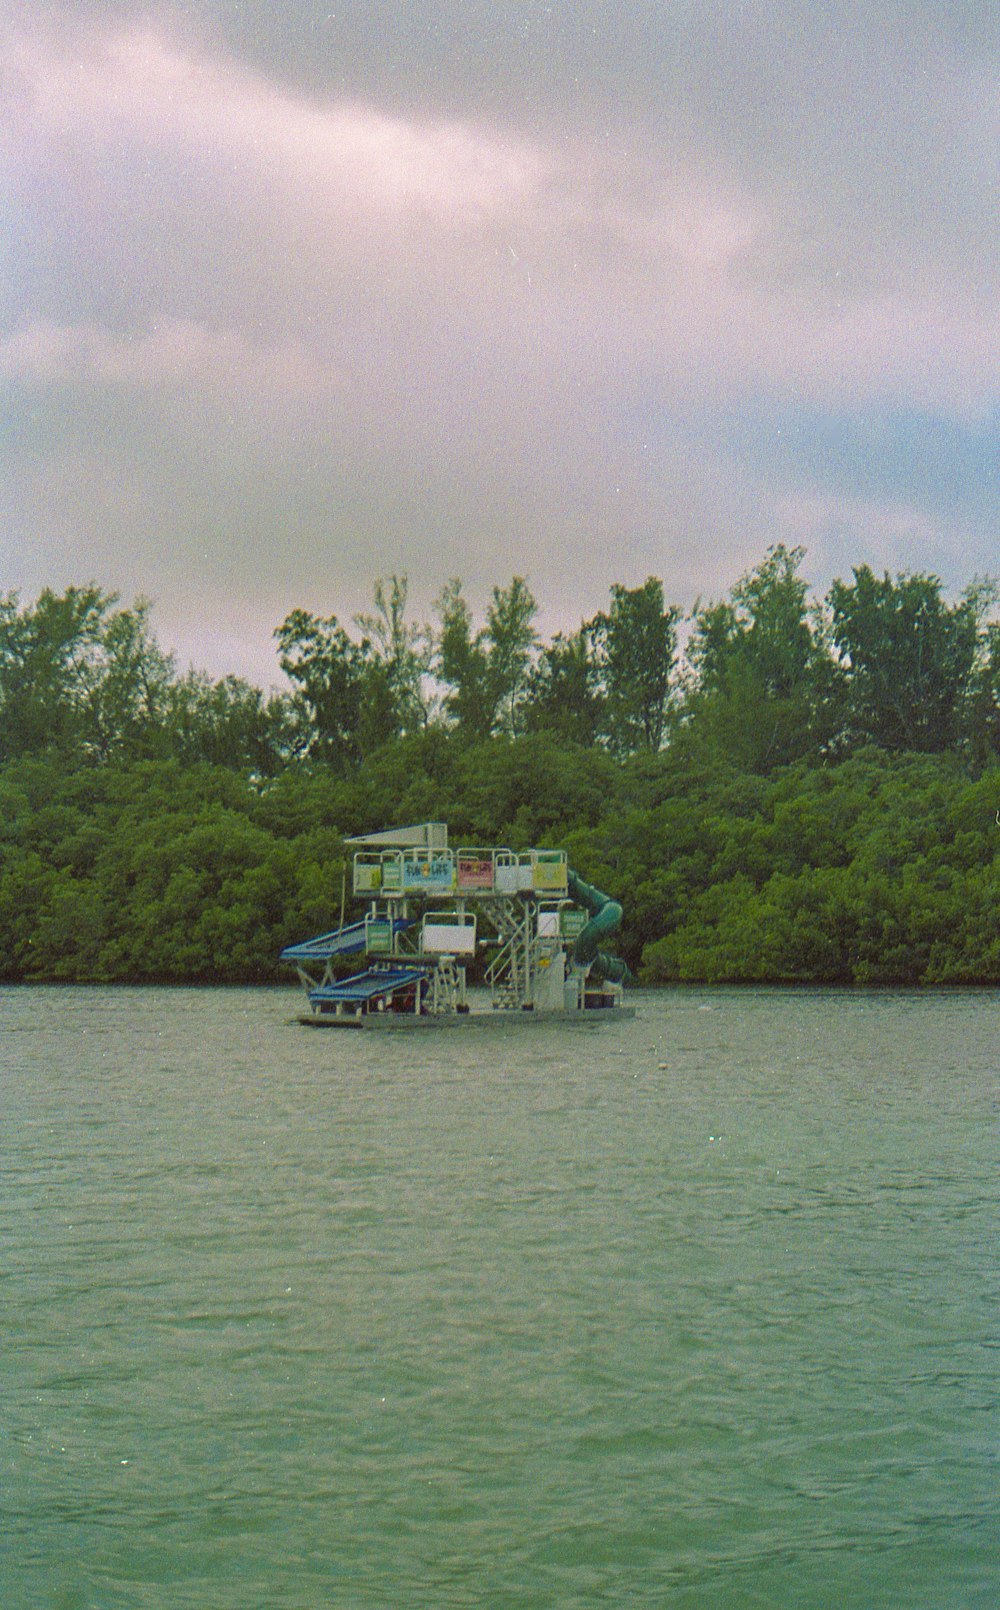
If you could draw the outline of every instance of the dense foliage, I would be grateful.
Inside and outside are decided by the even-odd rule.
[[[125,607],[93,586],[43,594],[31,605],[0,596],[0,975],[9,980],[271,980],[282,945],[337,923],[345,891],[344,836],[404,821],[446,819],[455,842],[564,845],[579,873],[623,899],[622,955],[648,981],[1000,982],[1000,639],[993,587],[979,581],[950,603],[933,576],[878,577],[862,566],[817,604],[798,573],[803,554],[777,547],[720,602],[696,606],[685,630],[655,577],[636,589],[614,586],[607,611],[545,645],[535,634],[536,603],[522,577],[495,591],[481,628],[455,581],[442,593],[434,626],[407,622],[405,579],[378,583],[372,612],[347,625],[296,609],[274,634],[290,691],[268,697],[237,679],[180,674],[153,638],[147,601]]]

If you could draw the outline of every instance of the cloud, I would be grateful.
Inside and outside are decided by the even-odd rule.
[[[325,23],[311,7],[37,6],[31,24],[8,12],[0,157],[12,197],[5,246],[13,271],[0,326],[0,369],[10,446],[5,567],[25,588],[87,575],[159,595],[183,641],[238,641],[256,610],[262,623],[253,669],[270,655],[269,630],[295,602],[347,615],[364,605],[374,576],[406,568],[420,605],[457,569],[482,590],[520,570],[568,626],[603,603],[610,581],[662,573],[673,596],[726,585],[775,539],[828,541],[835,526],[895,556],[909,530],[915,566],[965,536],[970,568],[986,568],[996,534],[987,496],[962,494],[971,451],[992,452],[1000,342],[994,228],[1000,110],[990,12],[964,6],[946,26],[936,8],[874,0],[869,21],[858,7],[630,5],[611,30],[606,7],[456,7],[417,0],[380,55],[373,51],[374,9]],[[849,440],[871,439],[871,484],[859,487],[852,455],[828,451],[819,420],[840,421]],[[864,430],[892,418],[912,423],[890,439]]]
[[[605,365],[630,367],[638,341],[665,378],[681,367],[688,388],[703,370],[710,386],[755,384],[810,393],[839,387],[856,400],[873,390],[974,407],[993,385],[1000,329],[992,287],[863,286],[838,265],[822,283],[806,274],[790,232],[821,232],[822,219],[789,218],[775,193],[727,182],[654,152],[623,169],[617,154],[597,147],[561,149],[460,123],[388,117],[370,106],[305,100],[240,66],[183,50],[148,29],[93,37],[69,54],[23,40],[12,69],[31,108],[31,177],[60,193],[91,304],[104,298],[131,327],[122,378],[157,345],[211,340],[210,323],[247,325],[246,353],[277,345],[289,329],[324,360],[323,343],[375,342],[387,331],[417,345],[447,319],[490,319],[494,337],[539,350],[548,364],[572,362],[574,348]],[[535,293],[534,321],[521,319],[527,290]],[[77,344],[99,340],[92,322]],[[84,172],[78,166],[81,147],[92,155]]]
[[[81,390],[96,386],[152,392],[195,386],[227,395],[240,384],[250,383],[256,395],[267,395],[277,401],[326,392],[334,394],[344,386],[344,376],[329,364],[321,363],[302,341],[251,344],[239,330],[214,330],[187,319],[169,319],[145,333],[114,333],[94,323],[60,325],[44,320],[21,326],[0,343],[0,378],[44,385],[71,385]]]
[[[817,597],[825,593],[834,577],[849,579],[852,569],[867,564],[878,573],[911,573],[917,570],[942,577],[953,592],[986,571],[970,560],[967,526],[960,520],[930,518],[919,505],[900,499],[850,497],[838,492],[818,490],[810,494],[798,490],[775,502],[775,537],[791,546],[806,541],[808,549],[805,571]]]

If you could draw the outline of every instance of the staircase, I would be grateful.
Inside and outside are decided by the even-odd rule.
[[[506,899],[492,905],[490,914],[503,940],[500,950],[486,972],[486,981],[490,984],[493,1008],[512,1010],[531,1004],[533,996],[533,978],[538,941],[534,933],[534,911],[531,905]]]

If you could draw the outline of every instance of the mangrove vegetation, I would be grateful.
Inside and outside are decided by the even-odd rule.
[[[619,950],[643,981],[961,984],[1000,982],[1000,633],[995,585],[977,580],[951,600],[934,575],[877,575],[864,565],[815,600],[801,575],[803,551],[777,546],[720,601],[699,602],[688,617],[666,600],[660,580],[611,588],[606,608],[570,634],[539,637],[536,601],[524,577],[496,587],[480,622],[456,579],[442,591],[430,623],[410,619],[405,577],[379,580],[370,611],[347,622],[295,609],[275,630],[280,692],[177,667],[155,639],[148,600],[125,604],[91,584],[25,601],[0,594],[0,975],[7,981],[273,981],[282,945],[337,924],[344,899],[345,837],[400,822],[447,820],[453,842],[564,846],[580,875],[619,896],[626,912]]]

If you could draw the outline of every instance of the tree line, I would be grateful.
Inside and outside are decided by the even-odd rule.
[[[539,639],[536,601],[523,577],[495,589],[479,624],[457,580],[443,589],[430,623],[410,621],[405,577],[378,581],[371,610],[348,623],[294,609],[274,633],[287,690],[266,694],[238,678],[179,671],[154,638],[148,600],[126,605],[93,585],[0,602],[0,974],[9,979],[271,979],[281,945],[337,922],[347,836],[404,820],[443,819],[465,842],[564,844],[580,874],[619,895],[626,909],[621,951],[647,981],[1000,982],[1000,906],[996,862],[1000,797],[1000,640],[994,584],[977,580],[951,601],[933,575],[877,575],[863,565],[816,601],[801,576],[802,550],[776,546],[720,602],[699,603],[685,620],[654,577],[635,588],[612,585],[608,606],[569,634]]]
[[[935,575],[876,575],[865,565],[814,600],[800,572],[805,550],[778,545],[719,602],[698,603],[686,621],[654,576],[635,588],[613,584],[607,609],[545,643],[536,632],[537,602],[522,576],[496,588],[479,626],[457,579],[442,589],[432,623],[409,620],[406,577],[378,580],[372,609],[348,623],[295,608],[275,631],[277,659],[290,691],[267,695],[234,675],[215,681],[194,669],[180,675],[152,632],[148,599],[126,606],[94,585],[42,593],[32,605],[0,594],[0,761],[53,748],[93,762],[172,756],[183,763],[210,762],[271,776],[287,765],[320,764],[344,772],[393,740],[437,724],[472,741],[546,731],[574,743],[605,748],[618,758],[680,744],[690,753],[727,755],[742,768],[762,775],[802,758],[829,763],[871,743],[892,752],[961,753],[981,767],[1000,751],[1000,633],[995,582],[977,579],[950,602]]]

